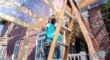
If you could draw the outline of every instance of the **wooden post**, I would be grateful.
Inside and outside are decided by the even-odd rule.
[[[28,40],[29,36],[29,30],[27,28],[26,35],[24,37],[24,43],[22,56],[22,60],[27,60],[28,51],[28,47],[29,39]]]

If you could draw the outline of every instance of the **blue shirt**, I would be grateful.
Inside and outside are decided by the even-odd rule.
[[[52,42],[56,29],[54,25],[50,23],[48,23],[47,26],[47,28],[45,32],[46,32],[47,40],[48,42]],[[61,34],[59,34],[57,40],[60,41],[62,40],[62,38]]]

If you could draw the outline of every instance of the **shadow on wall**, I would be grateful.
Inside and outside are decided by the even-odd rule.
[[[10,32],[10,36],[16,36],[16,37],[12,39],[8,42],[7,51],[7,56],[10,57],[11,57],[11,56],[13,53],[16,41],[21,40],[22,40],[25,34],[25,29],[23,27],[17,26],[15,25],[11,33]]]

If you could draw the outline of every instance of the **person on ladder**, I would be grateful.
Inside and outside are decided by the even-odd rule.
[[[51,44],[53,40],[56,29],[55,24],[56,24],[56,20],[54,14],[49,20],[49,21],[46,26],[45,33],[46,31],[46,36],[47,40],[46,38],[45,49],[45,54],[46,60],[47,60],[50,49]],[[60,59],[61,58],[60,47],[58,43],[55,49],[55,53],[53,59]],[[64,39],[63,38],[61,34],[60,33],[57,39],[59,43],[60,42]]]

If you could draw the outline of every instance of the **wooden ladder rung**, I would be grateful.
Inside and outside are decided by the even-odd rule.
[[[70,46],[68,44],[60,42],[56,42],[62,46]]]
[[[64,26],[62,26],[63,29],[70,32],[72,30]]]

